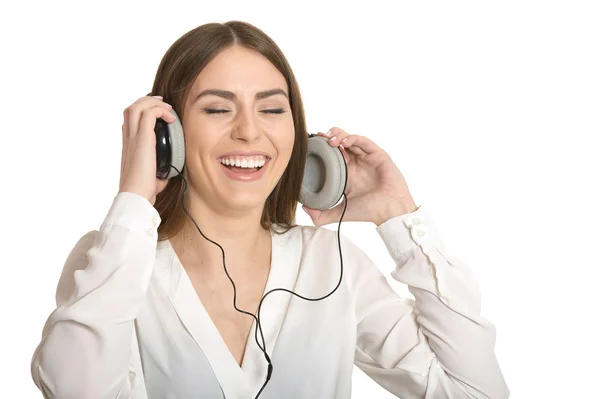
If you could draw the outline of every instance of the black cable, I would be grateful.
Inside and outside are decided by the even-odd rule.
[[[184,183],[184,189],[181,198],[181,204],[184,211],[194,224],[201,235],[208,241],[218,246],[221,250],[224,270],[232,285],[234,290],[233,305],[238,312],[252,316],[256,322],[255,335],[255,341],[263,353],[268,364],[268,370],[266,380],[254,399],[257,399],[264,389],[271,378],[273,367],[271,360],[266,351],[266,344],[260,320],[260,313],[263,301],[271,293],[277,291],[282,291],[287,292],[307,301],[317,301],[325,299],[334,293],[341,284],[343,276],[343,261],[341,248],[340,233],[341,223],[347,208],[347,199],[345,194],[347,182],[347,166],[344,161],[344,166],[346,169],[346,178],[344,184],[343,194],[344,200],[344,207],[338,225],[337,235],[338,239],[338,245],[340,257],[340,278],[335,288],[328,294],[319,298],[308,298],[284,288],[279,288],[273,289],[268,292],[262,297],[258,307],[257,316],[249,312],[239,309],[236,304],[236,300],[237,296],[235,283],[227,271],[224,249],[219,244],[208,238],[204,235],[196,222],[185,207],[184,198],[187,191],[187,182],[182,172],[172,165],[169,165],[177,171],[182,178]],[[258,340],[258,335],[259,330],[261,336],[262,346]]]
[[[257,313],[259,321],[260,319],[260,312],[263,300],[271,293],[277,291],[282,291],[287,292],[307,301],[318,301],[327,298],[335,292],[341,284],[343,275],[343,260],[341,251],[340,234],[340,230],[341,222],[345,213],[347,205],[347,199],[344,192],[344,208],[338,226],[338,246],[340,254],[340,268],[341,266],[340,278],[335,288],[328,294],[319,298],[309,298],[305,297],[287,289],[281,288],[274,289],[266,293],[261,300]],[[270,379],[272,370],[272,364],[266,352],[266,345],[264,341],[264,336],[262,330],[262,326],[258,320],[258,327],[260,330],[264,348],[258,342],[256,328],[255,331],[255,339],[260,348],[263,352],[269,364],[268,372],[266,380],[255,398],[256,399],[264,389]]]

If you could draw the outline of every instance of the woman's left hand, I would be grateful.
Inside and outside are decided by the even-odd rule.
[[[340,147],[346,161],[348,172],[348,180],[345,193],[347,202],[347,208],[342,221],[361,221],[372,222],[379,225],[391,218],[415,211],[417,207],[410,193],[405,179],[388,154],[373,142],[364,136],[351,135],[339,128],[335,127],[325,134],[318,132],[319,136],[330,138],[329,144],[336,147]],[[345,204],[341,202],[332,209],[322,211],[302,206],[311,218],[315,226],[320,226],[339,221]]]

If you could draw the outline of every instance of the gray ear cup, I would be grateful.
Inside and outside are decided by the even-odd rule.
[[[306,163],[300,197],[300,202],[308,207],[321,210],[333,208],[342,197],[346,183],[346,175],[347,173],[345,160],[339,148],[331,147],[328,142],[328,139],[321,136],[311,135],[308,140],[308,146]]]
[[[185,159],[185,146],[183,128],[179,118],[175,111],[171,108],[171,112],[175,115],[176,119],[173,123],[169,123],[168,126],[170,138],[171,156],[171,164],[180,171],[183,170]],[[177,176],[179,173],[173,168],[169,166],[170,170],[167,179]]]

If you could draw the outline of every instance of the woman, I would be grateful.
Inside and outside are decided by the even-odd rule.
[[[57,290],[57,309],[50,315],[32,362],[32,377],[46,398],[234,398],[276,398],[350,398],[353,364],[400,398],[506,398],[508,391],[494,353],[494,326],[480,317],[478,288],[466,266],[446,253],[433,223],[422,206],[417,208],[403,177],[388,155],[369,139],[334,128],[321,136],[330,138],[329,145],[343,149],[348,167],[344,220],[373,222],[398,266],[391,276],[408,285],[416,301],[399,298],[370,259],[353,243],[342,237],[343,279],[336,292],[322,301],[307,301],[283,291],[270,295],[260,308],[262,341],[257,338],[255,315],[264,292],[283,287],[309,298],[321,297],[334,289],[340,278],[340,263],[336,233],[318,226],[340,220],[343,204],[329,210],[306,209],[316,227],[294,224],[307,150],[307,136],[300,92],[291,69],[277,45],[259,29],[242,22],[202,25],[176,40],[160,63],[151,95],[141,98],[124,111],[121,187],[100,229],[83,235],[68,257]],[[174,122],[173,108],[179,116],[185,133],[185,168],[182,175],[168,180],[157,180],[154,128],[157,119]],[[240,158],[262,168],[247,182],[231,164]],[[200,225],[201,234],[186,212]],[[184,195],[185,211],[179,200]]]

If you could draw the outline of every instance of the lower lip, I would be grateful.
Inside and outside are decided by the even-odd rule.
[[[228,168],[224,165],[220,163],[220,165],[225,174],[229,179],[239,181],[246,182],[250,182],[255,181],[261,179],[265,172],[266,168],[270,161],[270,159],[265,162],[265,163],[261,169],[257,171],[250,173],[238,173]]]

